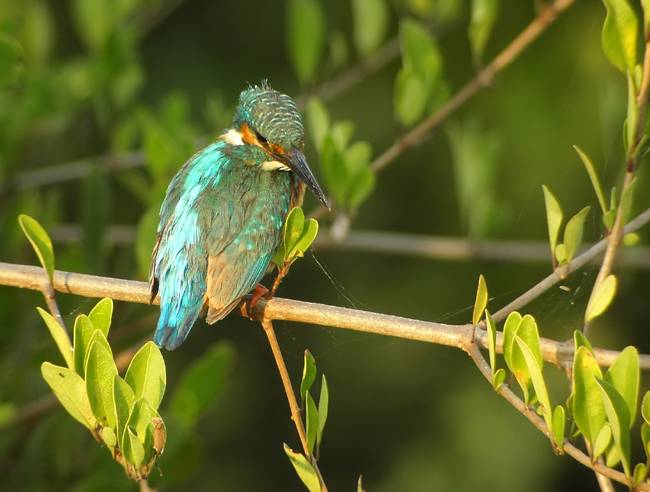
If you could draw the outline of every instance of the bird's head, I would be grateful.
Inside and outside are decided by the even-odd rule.
[[[264,82],[259,85],[252,86],[241,93],[233,121],[233,128],[225,137],[233,143],[257,147],[256,152],[263,151],[259,165],[265,170],[280,170],[293,172],[311,189],[321,203],[329,208],[326,197],[308,165],[303,152],[304,142],[304,130],[301,116],[293,99],[272,89],[268,83]]]

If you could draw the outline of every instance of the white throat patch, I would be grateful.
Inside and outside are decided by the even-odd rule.
[[[229,129],[225,134],[221,135],[221,139],[227,143],[233,145],[237,146],[244,145],[242,134],[238,131],[234,129]]]
[[[273,160],[275,161],[266,161],[262,163],[261,168],[262,170],[267,171],[290,171],[291,169],[285,164],[281,162],[277,161]]]

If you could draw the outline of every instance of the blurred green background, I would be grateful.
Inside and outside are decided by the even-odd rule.
[[[227,127],[239,90],[266,77],[277,90],[296,96],[305,95],[365,60],[354,50],[352,9],[349,0],[322,1],[327,42],[314,79],[300,84],[288,55],[286,2],[184,0],[0,0],[0,261],[32,264],[35,260],[15,221],[19,212],[33,215],[54,235],[58,269],[145,280],[156,212],[168,180],[191,153]],[[606,185],[617,183],[623,166],[622,125],[625,112],[625,80],[606,60],[599,45],[604,9],[600,2],[580,0],[514,63],[418,147],[405,153],[378,177],[375,189],[359,209],[351,228],[463,237],[543,241],[547,238],[541,184],[548,184],[571,215],[587,204],[598,208],[590,183],[571,146],[578,143],[593,158]],[[331,491],[353,490],[359,473],[369,491],[492,490],[595,490],[594,475],[567,457],[555,457],[547,439],[496,395],[462,352],[442,347],[279,321],[275,325],[292,374],[298,379],[304,348],[309,347],[330,382],[330,412],[319,464]],[[204,383],[220,387],[218,398],[188,432],[170,430],[167,452],[160,461],[162,476],[154,480],[161,490],[303,490],[282,450],[282,441],[298,447],[284,395],[263,333],[259,326],[233,315],[212,328],[199,321],[182,349],[165,355],[171,392],[185,369],[217,342],[228,354],[224,371]],[[479,272],[487,275],[492,308],[500,307],[550,272],[550,264],[471,260],[456,262],[318,248],[295,265],[280,291],[281,296],[430,320],[460,323],[469,321]],[[136,488],[82,428],[58,407],[41,418],[3,431],[0,438],[1,489],[13,490],[132,490]],[[56,360],[56,350],[33,307],[44,304],[40,294],[0,286],[0,421],[7,421],[24,406],[49,392],[38,371],[42,360]],[[400,19],[415,18],[433,32],[443,59],[442,75],[452,94],[477,73],[468,38],[469,2],[462,0],[392,0],[382,43],[395,43]],[[375,157],[405,131],[394,112],[394,82],[401,63],[395,49],[387,63],[335,97],[323,101],[333,120],[351,120],[356,138],[370,142]],[[650,351],[646,314],[648,270],[624,268],[620,295],[610,312],[594,326],[594,345],[617,349],[632,343],[642,352]],[[566,340],[579,325],[596,271],[594,265],[566,279],[567,290],[555,288],[527,308],[539,320],[542,336]],[[111,344],[116,351],[152,333],[158,308],[117,303]],[[504,0],[483,57],[488,61],[536,15],[535,1]],[[94,305],[92,300],[59,295],[60,306],[67,322]],[[81,161],[85,176],[60,182],[61,164]],[[592,212],[585,231],[587,241],[599,240],[603,228]],[[567,397],[566,385],[558,371],[554,401]],[[319,175],[319,157],[310,141],[307,155]],[[43,185],[30,172],[53,168]],[[649,206],[646,194],[638,193],[635,211]],[[648,179],[642,170],[637,190],[647,189]],[[316,205],[308,195],[305,210]]]

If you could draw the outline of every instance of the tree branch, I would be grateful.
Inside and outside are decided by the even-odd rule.
[[[628,479],[625,474],[619,471],[605,466],[599,462],[593,463],[590,457],[581,450],[569,442],[565,440],[563,447],[564,452],[583,465],[602,475],[615,481],[626,485],[632,490],[650,491],[650,484],[646,482],[635,484]],[[512,391],[508,385],[503,384],[497,392],[517,410],[523,415],[539,430],[551,440],[551,437],[548,429],[543,419],[531,409],[529,409],[521,399]],[[466,351],[485,378],[491,383],[492,377],[491,368],[484,358],[476,344],[470,343],[462,348]]]

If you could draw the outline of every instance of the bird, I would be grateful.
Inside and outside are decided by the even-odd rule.
[[[328,200],[307,162],[304,152],[304,128],[301,115],[294,100],[289,96],[274,90],[266,80],[245,89],[241,92],[231,125],[212,143],[197,152],[187,160],[170,182],[160,209],[155,245],[153,250],[150,277],[151,300],[160,295],[160,312],[154,336],[155,343],[162,348],[173,351],[184,342],[197,319],[203,315],[209,325],[219,321],[238,305],[243,297],[256,287],[269,268],[272,257],[280,243],[285,217],[293,207],[301,205],[306,185],[323,205],[329,208]]]

